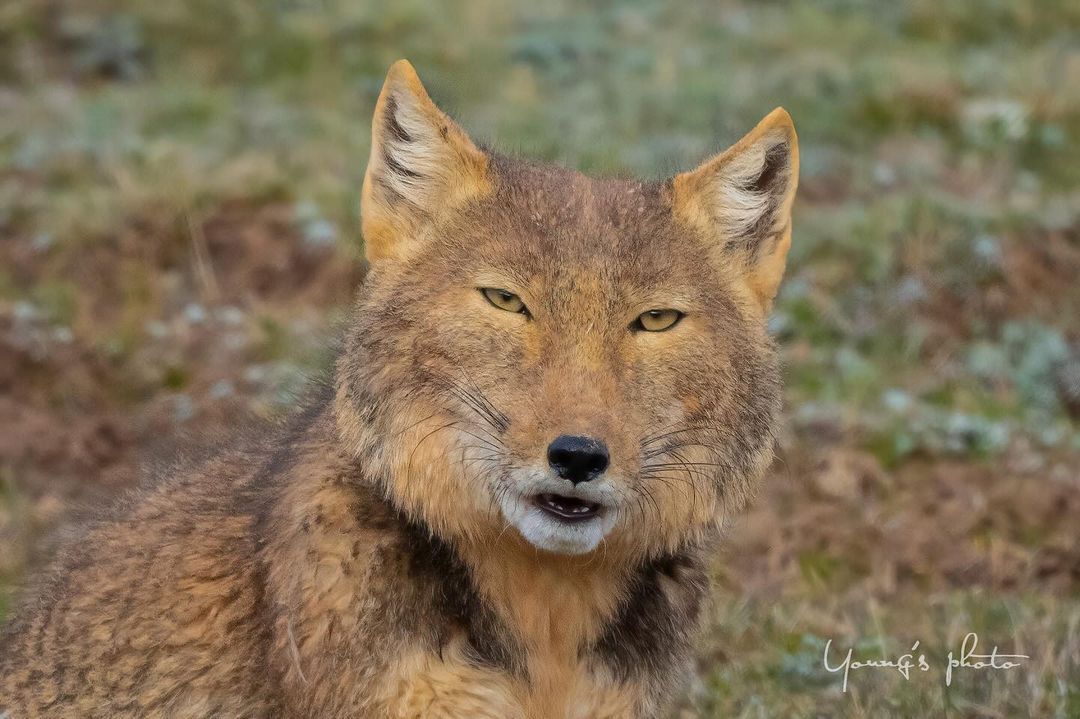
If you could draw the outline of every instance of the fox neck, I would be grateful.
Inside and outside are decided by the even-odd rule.
[[[530,689],[522,699],[527,708],[534,702],[550,703],[553,697],[568,697],[574,694],[570,689],[583,679],[579,664],[589,648],[595,644],[616,615],[631,573],[630,569],[596,557],[562,556],[540,552],[514,533],[507,532],[494,544],[459,546],[458,550],[469,570],[476,588],[513,634],[525,652]],[[537,705],[529,716],[549,716],[553,707]]]
[[[627,568],[599,557],[564,556],[541,552],[511,531],[492,544],[469,544],[458,548],[473,576],[477,589],[515,631],[527,647],[574,655],[584,646],[596,639],[606,622],[614,613],[630,572]]]

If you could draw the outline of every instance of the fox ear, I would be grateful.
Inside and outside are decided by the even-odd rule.
[[[403,254],[416,241],[418,231],[434,214],[489,191],[488,158],[447,115],[432,102],[411,64],[399,59],[389,70],[377,103],[373,120],[371,151],[362,190],[362,227],[368,260]]]
[[[765,311],[769,310],[783,274],[791,237],[791,210],[797,185],[799,160],[797,138],[790,116],[781,108],[776,108],[736,144],[692,171],[675,176],[672,185],[674,211],[685,221],[699,228],[728,262],[734,260],[739,267],[752,293]]]

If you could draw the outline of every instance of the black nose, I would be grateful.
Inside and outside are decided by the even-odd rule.
[[[589,481],[600,475],[609,465],[609,451],[604,443],[591,437],[563,435],[558,437],[549,445],[547,453],[549,463],[559,476],[576,484]]]

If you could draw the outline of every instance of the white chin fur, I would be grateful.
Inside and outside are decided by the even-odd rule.
[[[521,494],[500,492],[500,508],[505,518],[526,540],[539,549],[557,554],[574,555],[586,554],[594,550],[615,525],[617,518],[617,513],[611,499],[611,490],[602,483],[598,486],[585,488],[585,484],[573,489],[568,489],[569,483],[564,480],[556,480],[530,473],[517,485],[524,490]],[[591,520],[563,521],[534,505],[531,498],[542,491],[578,497],[602,504],[601,512]]]

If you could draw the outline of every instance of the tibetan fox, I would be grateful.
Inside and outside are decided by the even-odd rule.
[[[0,716],[22,717],[574,718],[663,716],[689,672],[693,638],[707,588],[704,560],[722,525],[744,506],[772,457],[781,399],[778,363],[765,321],[785,265],[798,164],[796,136],[788,113],[778,108],[734,146],[691,171],[663,181],[589,178],[571,170],[514,160],[477,145],[432,102],[409,62],[392,65],[375,108],[371,152],[362,193],[362,227],[369,264],[330,387],[285,426],[145,489],[67,549],[0,639]]]

